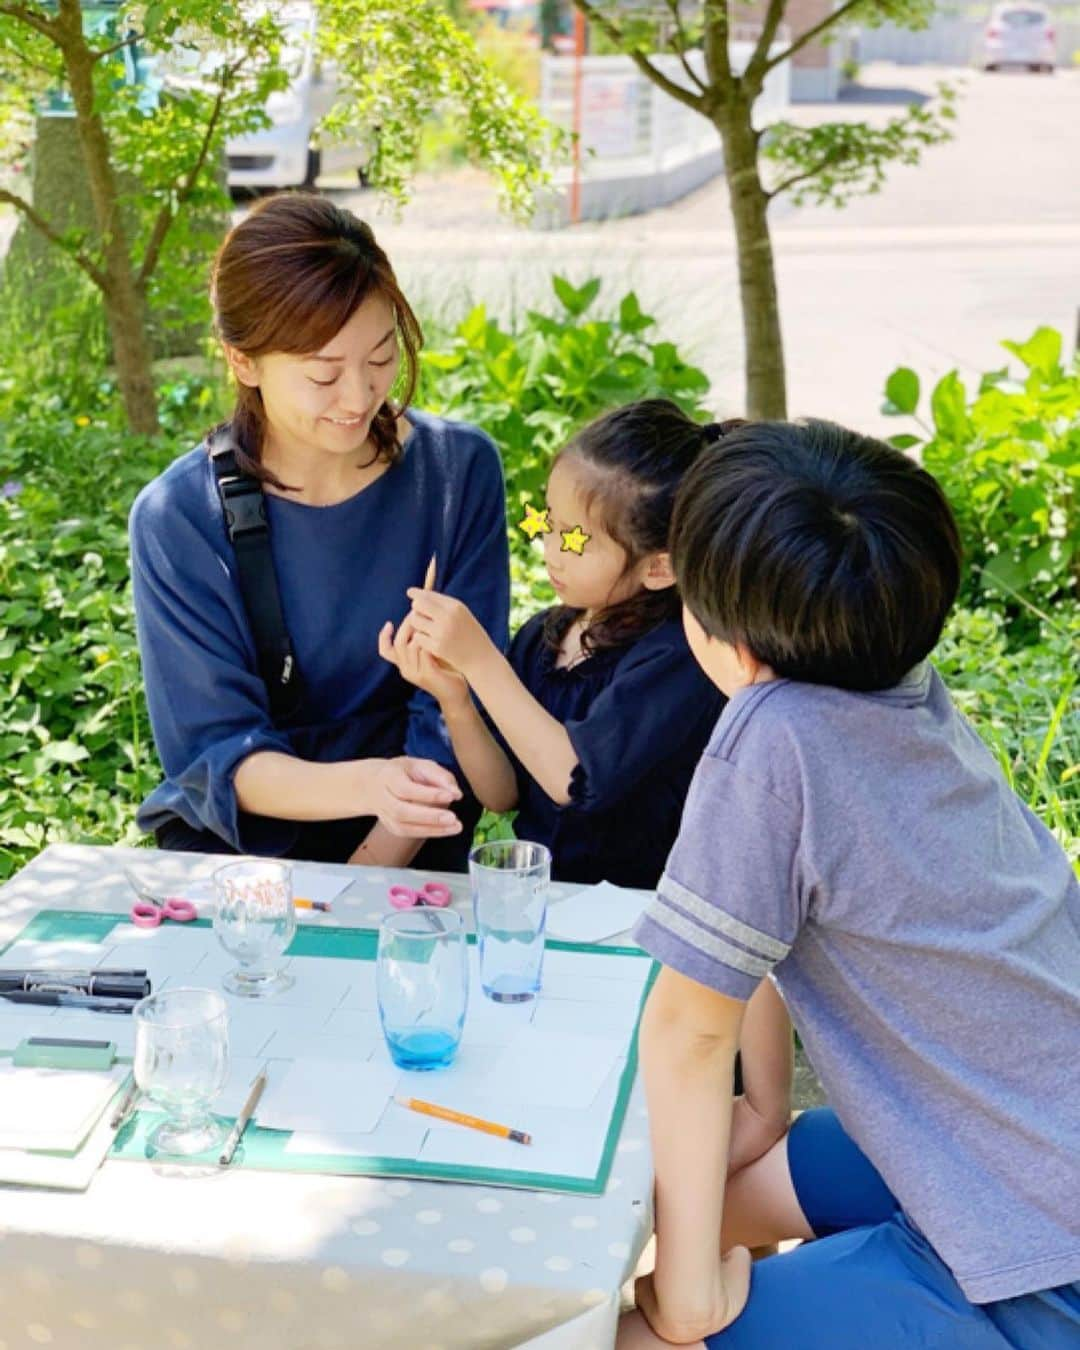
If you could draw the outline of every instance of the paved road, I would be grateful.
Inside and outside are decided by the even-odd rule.
[[[879,413],[883,380],[895,364],[908,364],[930,378],[957,366],[966,377],[1004,363],[998,340],[1024,337],[1040,323],[1075,333],[1080,291],[1080,71],[1040,77],[881,66],[867,68],[863,101],[796,110],[799,117],[864,116],[877,120],[895,113],[904,90],[928,91],[938,78],[957,78],[965,84],[955,141],[928,153],[921,168],[895,168],[882,192],[843,209],[801,209],[777,202],[773,223],[789,371],[791,413],[831,416],[874,432],[900,428]],[[720,179],[671,207],[626,220],[543,233],[510,226],[495,213],[493,191],[477,173],[425,181],[399,222],[379,214],[371,194],[343,193],[341,198],[372,219],[407,288],[426,313],[453,314],[468,296],[503,312],[543,296],[552,267],[578,280],[598,273],[610,297],[631,284],[664,325],[665,333],[686,346],[713,378],[717,413],[738,412],[741,401],[741,343],[735,263],[725,185]]]

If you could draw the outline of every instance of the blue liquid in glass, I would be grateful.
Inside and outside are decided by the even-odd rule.
[[[455,1056],[460,1038],[460,1031],[456,1034],[442,1030],[432,1029],[413,1029],[403,1032],[386,1031],[386,1040],[393,1061],[399,1068],[416,1071],[432,1070],[448,1066]]]

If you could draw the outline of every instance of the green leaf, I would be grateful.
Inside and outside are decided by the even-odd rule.
[[[45,745],[42,753],[45,760],[51,763],[73,764],[89,758],[89,751],[83,746],[71,741],[52,741]]]
[[[1059,367],[1062,345],[1061,334],[1050,327],[1039,327],[1028,341],[1021,344],[1006,341],[1001,344],[1005,349],[1015,354],[1030,370],[1050,379],[1055,375]]]
[[[931,412],[938,435],[948,440],[962,441],[968,433],[970,426],[966,410],[966,396],[964,386],[956,371],[952,371],[941,379],[935,387],[931,396]]]
[[[920,395],[920,383],[918,375],[910,368],[902,367],[893,371],[887,380],[885,388],[886,398],[897,414],[912,414],[916,410]]]
[[[561,303],[568,312],[575,317],[583,315],[595,300],[600,290],[601,282],[599,278],[592,278],[577,289],[563,277],[556,275],[552,277],[552,286]]]
[[[921,443],[920,437],[907,433],[901,433],[888,438],[888,443],[898,450],[907,450]]]

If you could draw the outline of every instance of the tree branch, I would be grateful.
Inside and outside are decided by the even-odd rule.
[[[694,93],[669,78],[650,62],[645,54],[637,49],[629,49],[624,45],[627,41],[625,34],[588,0],[573,0],[574,4],[586,19],[595,24],[618,46],[628,55],[643,74],[666,93],[694,110],[707,116],[704,97]]]
[[[666,0],[667,7],[671,13],[675,25],[676,37],[676,51],[682,66],[688,78],[704,95],[708,88],[692,68],[686,58],[688,39],[682,23],[680,12],[680,0]]]
[[[104,293],[108,288],[108,280],[105,274],[84,251],[74,252],[65,241],[61,233],[27,201],[6,189],[0,188],[0,202],[8,203],[21,213],[47,239],[65,252],[90,278]]]
[[[762,69],[762,76],[766,75],[773,69],[789,59],[798,51],[816,38],[823,32],[834,26],[863,0],[846,0],[843,4],[822,20],[795,39],[787,49],[774,59],[766,61]]]
[[[17,3],[1,3],[0,8],[0,16],[6,16],[14,19],[33,29],[51,40],[55,41],[52,21],[44,18],[37,12],[25,4]]]
[[[835,151],[830,151],[809,168],[792,175],[782,181],[775,187],[765,193],[769,202],[799,183],[815,177],[831,164],[836,157]]]
[[[163,245],[179,209],[191,194],[208,158],[210,148],[220,117],[228,85],[244,63],[242,58],[222,72],[218,90],[196,159],[189,169],[176,193],[175,206],[166,199],[154,222],[141,266],[137,275],[136,283],[140,290],[146,286],[158,263]]]
[[[786,0],[769,0],[761,32],[745,71],[744,78],[748,77],[752,81],[759,78],[763,79],[768,67],[769,53],[786,9]]]
[[[135,43],[138,39],[138,34],[132,33],[131,35],[122,40],[117,42],[106,48],[98,50],[93,50],[93,60],[96,62],[105,59],[126,47]]]
[[[727,0],[706,0],[704,11],[704,50],[708,75],[714,87],[729,84],[732,78],[732,71],[728,44],[729,38],[729,16]]]

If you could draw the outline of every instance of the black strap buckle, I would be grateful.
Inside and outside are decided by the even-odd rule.
[[[229,477],[220,479],[220,488],[230,539],[234,541],[255,531],[266,531],[268,527],[262,490],[256,481],[243,477],[233,478]]]

